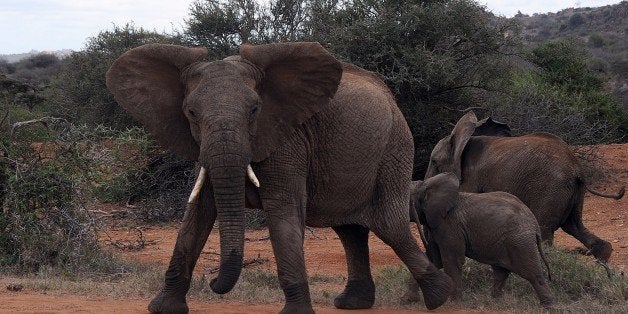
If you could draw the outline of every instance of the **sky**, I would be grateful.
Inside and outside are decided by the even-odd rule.
[[[168,33],[182,29],[184,20],[188,17],[189,6],[195,0],[29,0],[0,0],[0,54],[9,54],[29,52],[33,50],[42,51],[69,49],[77,51],[83,49],[88,38],[96,36],[100,31],[112,29],[113,25],[122,26],[131,21],[136,27]],[[621,0],[475,0],[496,14],[511,17],[519,11],[525,14],[556,12],[569,7],[597,7],[621,2]]]

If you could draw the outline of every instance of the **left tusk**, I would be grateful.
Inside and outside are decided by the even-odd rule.
[[[260,186],[259,180],[257,178],[250,164],[248,165],[247,166],[247,175],[249,179],[255,186],[259,188]]]
[[[198,199],[200,191],[206,178],[206,171],[204,167],[201,167],[201,168],[196,181],[193,189],[188,200],[188,204],[198,204]]]

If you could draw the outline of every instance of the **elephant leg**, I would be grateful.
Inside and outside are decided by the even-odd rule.
[[[188,308],[186,301],[186,295],[189,289],[194,267],[211,231],[216,218],[216,209],[214,203],[211,185],[207,181],[201,190],[198,204],[188,204],[177,238],[168,269],[165,274],[165,282],[160,292],[152,300],[148,306],[148,310],[152,313],[188,313]]]
[[[280,285],[284,293],[286,302],[284,307],[280,313],[313,313],[305,268],[305,264],[303,250],[305,210],[305,206],[297,204],[286,204],[282,202],[267,201],[264,205],[267,214],[268,224],[272,246],[277,266],[277,271]]]
[[[379,228],[373,228],[372,231],[385,243],[390,246],[401,260],[409,269],[413,277],[417,281],[422,292],[425,304],[428,309],[434,309],[445,303],[450,293],[452,286],[452,282],[448,275],[441,271],[432,264],[424,253],[420,249],[416,241],[410,232],[409,224],[406,221],[395,226]]]
[[[280,313],[313,313],[310,296],[305,265],[303,247],[305,223],[306,198],[306,177],[308,165],[305,155],[306,149],[302,147],[295,147],[289,145],[284,149],[276,152],[270,157],[259,164],[259,169],[255,169],[259,177],[264,179],[260,182],[259,193],[264,209],[267,214],[268,226],[273,250],[276,261],[279,282],[285,296],[285,306]]]
[[[553,246],[554,234],[554,230],[548,227],[540,227],[541,237],[542,240],[550,246]]]
[[[538,269],[532,268],[536,271],[533,273],[529,271],[529,269],[527,273],[517,273],[523,278],[530,282],[534,289],[540,301],[540,304],[544,307],[550,307],[554,302],[554,296],[548,284],[542,271],[539,265]]]
[[[510,273],[508,269],[498,266],[492,266],[493,274],[493,278],[494,280],[491,293],[492,297],[497,298],[501,297],[503,294],[503,288],[508,277]]]
[[[563,225],[561,227],[565,232],[571,235],[585,245],[586,248],[590,251],[593,256],[602,262],[607,263],[613,250],[610,243],[598,237],[589,231],[582,223],[582,201],[580,201],[570,213]]]
[[[375,298],[375,287],[370,270],[368,243],[368,238],[369,230],[363,226],[357,225],[344,225],[333,227],[333,229],[338,235],[343,245],[346,255],[348,271],[348,280],[345,288],[343,292],[337,296],[334,302],[335,307],[342,309],[367,309],[373,306]]]
[[[462,296],[462,270],[465,260],[465,254],[464,256],[465,248],[463,241],[456,243],[442,243],[448,249],[441,252],[442,263],[445,273],[450,277],[453,282],[453,290],[451,293],[452,300],[461,300]]]

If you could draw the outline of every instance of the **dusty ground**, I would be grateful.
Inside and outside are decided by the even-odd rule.
[[[124,300],[103,297],[93,298],[54,291],[45,292],[24,290],[20,292],[10,292],[2,288],[0,292],[0,312],[74,313],[79,312],[96,312],[145,313],[148,298],[130,296]],[[617,201],[586,194],[583,219],[586,226],[594,233],[612,243],[614,250],[610,263],[625,272],[628,268],[628,196]],[[308,232],[305,241],[305,257],[309,275],[346,276],[346,267],[343,250],[340,242],[331,229],[313,229],[314,233]],[[125,258],[148,262],[158,261],[165,268],[169,260],[176,237],[178,225],[173,224],[165,227],[147,227],[143,229],[144,240],[152,244],[143,249],[135,252],[117,252]],[[628,143],[599,146],[605,169],[605,179],[594,186],[596,190],[614,194],[620,187],[628,185]],[[277,313],[283,304],[253,305],[233,302],[211,303],[191,300],[189,305],[193,313],[201,313],[213,311],[220,313]],[[270,261],[255,267],[274,271],[275,267],[269,240],[263,240],[268,235],[266,230],[246,232],[245,259],[261,257]],[[371,262],[375,270],[387,265],[399,265],[400,261],[387,245],[371,235],[370,246]],[[196,274],[206,273],[218,266],[218,234],[213,232],[196,267]],[[576,240],[559,230],[556,234],[555,245],[575,249],[583,246]],[[113,228],[109,233],[113,239],[136,239],[138,233],[134,230]],[[320,313],[348,313],[345,311],[335,310],[331,305],[318,306],[314,309]],[[387,309],[375,309],[359,313],[389,313]],[[395,310],[396,313],[417,312],[406,310]],[[7,281],[0,279],[0,286],[7,286]]]

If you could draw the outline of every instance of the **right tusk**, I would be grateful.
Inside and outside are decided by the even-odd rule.
[[[188,204],[197,204],[198,202],[198,197],[201,189],[206,178],[206,171],[204,167],[201,167],[201,168],[196,181],[193,189],[188,200]]]
[[[249,179],[255,186],[259,188],[260,186],[259,180],[257,178],[250,164],[248,165],[247,166],[247,175]]]

